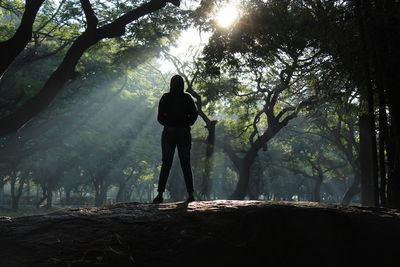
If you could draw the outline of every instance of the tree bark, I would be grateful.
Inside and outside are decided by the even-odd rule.
[[[204,167],[202,183],[201,188],[201,194],[204,199],[207,200],[210,198],[211,188],[211,179],[210,174],[211,176],[212,160],[212,156],[214,152],[215,138],[215,128],[217,121],[211,121],[205,126],[208,130],[208,134],[206,142],[206,150],[204,163]]]
[[[239,180],[234,191],[231,196],[230,199],[237,200],[242,200],[247,196],[248,192],[248,188],[250,177],[250,170],[252,163],[247,163],[243,162],[239,165],[241,166],[235,166],[239,169],[237,171],[239,178]]]
[[[105,205],[107,196],[108,187],[109,187],[108,183],[101,179],[102,180],[98,181],[97,182],[95,185],[95,206],[101,206]]]
[[[18,210],[19,208],[19,203],[25,181],[26,180],[22,177],[19,177],[19,180],[16,171],[17,170],[13,170],[12,173],[11,180],[10,178],[11,192],[11,208],[14,210]],[[18,181],[18,186],[17,184]]]
[[[345,193],[341,202],[342,205],[349,205],[351,201],[354,197],[356,195],[359,193],[360,193],[360,185],[361,175],[360,171],[356,171],[354,175],[354,179],[352,184],[349,189]]]
[[[385,102],[383,88],[379,90],[379,160],[380,182],[380,203],[383,207],[387,205],[387,200],[386,189],[387,185],[386,166],[387,168],[386,161],[386,148],[388,139],[387,128],[387,123],[386,104]]]
[[[356,0],[356,9],[359,26],[360,39],[362,50],[361,60],[364,68],[364,85],[359,87],[360,95],[360,102],[361,109],[365,109],[360,116],[360,159],[362,175],[361,185],[362,201],[362,205],[375,206],[379,206],[378,168],[376,139],[375,128],[373,84],[372,85],[370,62],[371,55],[370,53],[371,45],[368,41],[368,32],[371,30],[366,23],[365,18],[369,9],[369,1],[364,1]]]
[[[363,114],[359,116],[360,139],[360,156],[361,178],[361,199],[362,205],[367,206],[375,206],[375,198],[374,177],[373,173],[374,173],[373,167],[374,163],[371,149],[373,141],[372,143],[370,132],[371,131],[370,126],[369,119],[367,114]]]
[[[71,205],[71,189],[64,189],[65,191],[65,205],[67,206]]]
[[[1,176],[0,179],[0,208],[3,208],[4,204],[4,190],[5,180],[3,176]]]
[[[119,202],[125,202],[127,201],[126,196],[126,183],[125,181],[120,183],[119,182],[119,186],[116,198],[116,202],[118,203]]]
[[[47,188],[46,191],[46,203],[45,207],[46,209],[50,209],[52,208],[53,194],[53,193],[50,188]]]
[[[387,151],[388,167],[387,199],[388,205],[393,208],[400,208],[400,107],[397,96],[400,83],[398,76],[400,69],[398,62],[400,55],[400,37],[398,33],[400,29],[400,10],[398,1],[386,0],[377,2],[379,10],[374,14],[375,20],[375,33],[378,34],[377,43],[381,45],[378,50],[380,53],[378,59],[382,62],[379,70],[382,75],[387,103],[389,108],[390,120],[390,130],[388,143],[386,147]]]
[[[320,202],[321,200],[320,194],[322,182],[323,182],[323,176],[319,175],[316,177],[315,178],[315,183],[313,193],[313,201],[316,202]]]

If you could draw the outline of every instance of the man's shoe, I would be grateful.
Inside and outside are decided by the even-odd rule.
[[[194,194],[189,194],[188,199],[187,197],[187,202],[191,202],[195,201],[195,199],[193,195]]]
[[[154,205],[155,204],[163,203],[163,197],[161,195],[157,195],[153,201]]]

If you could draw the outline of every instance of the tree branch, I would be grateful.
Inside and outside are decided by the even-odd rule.
[[[253,128],[253,132],[250,134],[249,141],[252,146],[254,143],[254,138],[258,133],[259,132],[258,129],[257,124],[260,120],[261,116],[264,112],[265,111],[263,108],[262,110],[258,112],[255,116],[252,124]]]
[[[89,0],[80,0],[86,19],[87,23],[87,29],[91,29],[92,30],[96,29],[98,24],[98,20],[94,12]]]
[[[153,0],[128,12],[113,22],[103,26],[98,29],[87,30],[78,37],[73,43],[67,52],[62,62],[49,78],[39,93],[28,100],[16,111],[0,119],[0,136],[4,136],[16,131],[24,125],[40,112],[48,107],[48,106],[67,83],[77,75],[75,68],[80,58],[86,50],[99,41],[105,38],[109,38],[119,36],[125,34],[125,26],[131,22],[150,13],[154,12],[164,7],[168,1],[178,6],[180,1],[170,0],[171,1],[159,0]],[[32,0],[28,2],[40,2],[44,0]],[[0,48],[0,55],[4,52]]]
[[[53,20],[59,12],[66,1],[67,0],[62,0],[59,5],[57,9],[52,16],[35,30],[37,32],[39,32]]]
[[[27,0],[26,3],[24,12],[19,26],[14,35],[8,40],[0,42],[0,59],[1,57],[0,66],[0,79],[8,67],[14,60],[24,49],[31,39],[32,35],[33,24],[35,20],[37,13],[45,0]]]

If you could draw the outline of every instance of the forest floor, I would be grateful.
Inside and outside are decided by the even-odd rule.
[[[237,201],[204,201],[188,203],[182,202],[160,204],[122,203],[108,206],[65,210],[52,212],[47,214],[14,218],[0,216],[0,267],[17,266],[364,266],[400,266],[399,250],[400,236],[400,211],[378,208],[352,207],[305,202]]]

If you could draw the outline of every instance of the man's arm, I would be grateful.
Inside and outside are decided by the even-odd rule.
[[[158,122],[164,126],[165,126],[166,121],[165,104],[165,99],[164,94],[159,101],[158,110],[158,117],[157,115]]]

